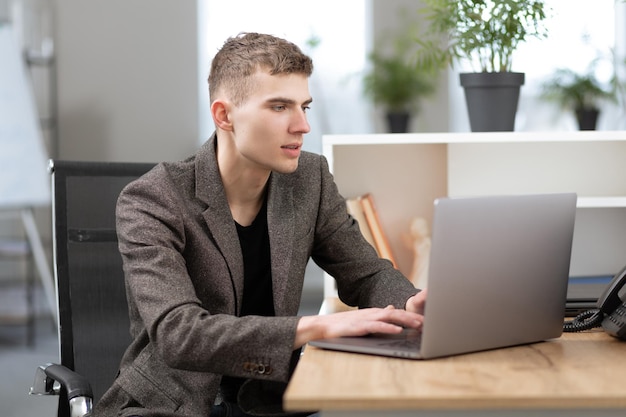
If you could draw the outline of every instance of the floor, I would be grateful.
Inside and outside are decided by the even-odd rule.
[[[57,397],[53,396],[30,396],[28,393],[33,381],[35,371],[38,366],[48,363],[58,363],[59,354],[58,341],[56,329],[51,319],[46,312],[45,298],[41,290],[37,289],[35,299],[38,315],[35,325],[35,335],[33,347],[27,345],[27,333],[25,325],[4,325],[0,322],[0,417],[56,417]],[[304,298],[300,314],[314,314],[318,311],[322,298],[321,293],[314,293]],[[9,308],[11,304],[22,303],[23,297],[16,296],[14,292],[3,289],[0,293],[0,303],[2,310]]]
[[[28,346],[26,325],[18,324],[4,324],[0,319],[0,417],[56,417],[57,397],[53,396],[32,396],[28,394],[33,381],[36,368],[41,365],[53,362],[58,362],[59,355],[58,341],[56,329],[52,320],[45,311],[44,298],[41,291],[37,291],[35,301],[37,306],[38,316],[35,322],[35,336],[33,346]],[[0,302],[5,310],[9,304],[21,303],[23,298],[15,297],[15,293],[4,288],[0,298]]]

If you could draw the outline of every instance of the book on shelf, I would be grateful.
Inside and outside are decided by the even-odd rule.
[[[366,240],[376,249],[379,257],[390,260],[395,267],[397,267],[390,245],[380,221],[373,197],[370,193],[347,199],[346,203],[348,211],[352,216],[358,222],[361,232]]]
[[[364,214],[363,208],[360,201],[361,197],[348,198],[346,201],[346,204],[348,212],[358,223],[361,232],[365,239],[375,248],[376,248],[375,242],[371,231]]]

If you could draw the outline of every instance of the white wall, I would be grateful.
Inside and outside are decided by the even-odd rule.
[[[116,161],[155,161],[180,159],[194,152],[199,143],[198,102],[198,85],[196,0],[154,2],[150,0],[57,0],[55,7],[55,47],[57,56],[59,157],[63,159]]]

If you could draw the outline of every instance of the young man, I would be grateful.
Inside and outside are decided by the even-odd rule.
[[[344,198],[338,193],[324,157],[302,151],[303,136],[310,130],[305,113],[312,101],[307,83],[313,69],[311,60],[294,44],[269,35],[250,33],[228,39],[212,62],[209,84],[211,111],[217,132],[189,159],[174,163],[163,163],[125,189],[118,200],[117,227],[125,271],[133,341],[124,356],[117,379],[95,408],[97,416],[166,416],[275,415],[282,412],[282,395],[304,344],[313,339],[381,332],[396,333],[403,327],[420,328],[426,292],[419,292],[387,261],[378,258],[373,248],[364,240],[355,221],[347,214]],[[360,310],[321,316],[297,317],[306,264],[310,258],[336,278],[340,299]]]

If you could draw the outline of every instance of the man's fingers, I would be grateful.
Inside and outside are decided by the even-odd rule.
[[[375,321],[369,323],[366,329],[367,333],[375,333],[396,334],[402,332],[403,328],[402,326],[396,324],[380,321]]]
[[[327,323],[324,333],[324,337],[351,336],[359,336],[371,333],[386,333],[393,334],[401,332],[403,328],[419,329],[423,321],[423,316],[401,309],[397,309],[392,306],[388,306],[384,308],[370,308],[337,313],[326,316],[317,317]]]
[[[405,327],[416,328],[421,327],[424,318],[420,314],[409,312],[404,310],[387,307],[385,309],[379,310],[382,313],[371,318],[375,321],[387,323],[393,325]]]

